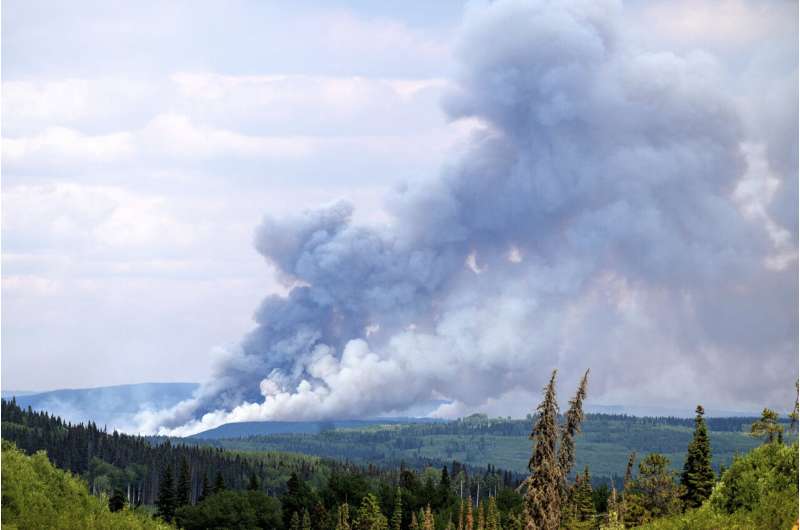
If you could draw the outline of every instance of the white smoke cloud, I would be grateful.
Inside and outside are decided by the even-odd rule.
[[[708,52],[649,52],[627,34],[618,2],[506,1],[470,9],[466,16],[458,50],[459,72],[444,107],[452,118],[480,122],[468,149],[434,181],[403,187],[388,200],[393,221],[378,230],[353,224],[351,207],[345,201],[289,218],[267,218],[256,231],[255,247],[279,272],[290,294],[266,298],[255,314],[257,327],[216,365],[214,375],[192,399],[173,409],[141,417],[142,429],[184,435],[232,421],[366,416],[404,409],[421,400],[450,400],[437,414],[459,414],[469,410],[499,410],[498,402],[536,392],[551,369],[559,367],[567,380],[575,380],[587,368],[593,369],[592,394],[600,398],[656,403],[716,402],[733,406],[774,403],[787,399],[797,368],[797,251],[780,233],[794,228],[770,213],[776,186],[769,190],[770,152],[753,148],[738,103],[727,93],[723,65]],[[796,193],[788,208],[797,215]]]

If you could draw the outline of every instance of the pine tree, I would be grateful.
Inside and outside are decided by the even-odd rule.
[[[214,494],[220,493],[226,489],[226,485],[223,477],[221,471],[218,471],[216,476],[214,488]]]
[[[309,511],[306,509],[304,509],[302,519],[302,530],[311,530],[311,521]]]
[[[771,409],[763,408],[761,419],[753,423],[751,427],[751,436],[760,438],[765,437],[765,443],[771,443],[775,442],[782,443],[782,438],[783,428],[778,422],[778,414]]]
[[[457,530],[464,530],[464,502],[462,498],[459,502],[459,508],[458,517]]]
[[[674,478],[675,473],[669,469],[669,459],[663,455],[651,453],[640,462],[638,476],[630,481],[626,487],[624,496],[625,502],[624,522],[628,525],[633,526],[644,524],[655,518],[673,515],[680,512],[682,507],[683,486],[675,483]]]
[[[544,389],[544,399],[537,408],[538,416],[530,437],[534,442],[534,450],[529,463],[531,474],[528,480],[528,488],[525,498],[526,527],[530,529],[557,530],[560,524],[562,478],[556,454],[556,443],[558,435],[557,419],[558,409],[556,398],[555,384],[557,371],[554,369],[548,384]]]
[[[299,513],[295,511],[292,516],[290,522],[290,530],[301,530],[300,524],[301,525]]]
[[[477,523],[476,530],[485,530],[485,524],[484,503],[480,500],[478,500],[477,506]]]
[[[197,502],[199,503],[205,500],[209,496],[214,493],[213,492],[209,481],[207,472],[203,474],[203,479],[202,483],[200,496],[198,497]]]
[[[471,496],[468,496],[467,504],[466,508],[465,525],[465,530],[473,530],[474,527],[472,503]]]
[[[681,479],[681,483],[685,488],[684,502],[688,508],[697,508],[710,496],[715,480],[712,464],[712,458],[710,442],[707,426],[703,417],[704,411],[702,406],[698,405],[696,409],[695,428],[694,435],[689,445]]]
[[[402,494],[399,486],[396,491],[395,498],[395,504],[392,516],[391,525],[392,530],[402,530]]]
[[[184,456],[181,461],[176,493],[176,506],[178,507],[190,504],[191,502],[191,474],[188,461]]]
[[[174,516],[176,508],[176,496],[173,472],[171,467],[168,463],[164,468],[159,485],[158,497],[156,501],[157,515],[161,517],[167,522],[171,522]]]

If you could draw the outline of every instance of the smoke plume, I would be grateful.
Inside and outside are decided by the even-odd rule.
[[[456,53],[458,70],[443,108],[453,120],[466,119],[478,124],[468,147],[433,180],[400,188],[387,199],[392,222],[378,229],[352,223],[353,207],[345,201],[285,218],[266,217],[255,233],[255,248],[276,268],[290,290],[287,297],[268,296],[255,313],[256,328],[222,358],[193,400],[141,419],[145,429],[176,434],[192,433],[230,421],[356,417],[401,411],[422,400],[447,400],[435,413],[444,416],[488,408],[538,390],[553,367],[574,382],[587,367],[592,369],[592,400],[679,403],[701,401],[735,405],[766,404],[790,396],[797,366],[797,254],[787,230],[796,232],[797,196],[773,205],[774,196],[796,179],[796,163],[770,167],[771,148],[750,139],[736,102],[728,96],[720,64],[712,55],[698,51],[682,54],[646,51],[626,34],[619,3],[544,1],[499,1],[467,12]]]

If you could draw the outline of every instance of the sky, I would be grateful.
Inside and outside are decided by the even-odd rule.
[[[704,390],[718,408],[789,407],[797,360],[797,4],[777,1],[475,2],[59,2],[6,0],[2,15],[2,388],[49,389],[160,381],[196,381],[204,384],[194,402],[143,419],[144,430],[195,428],[230,420],[361,415],[401,411],[417,401],[444,401],[443,417],[476,411],[523,414],[552,368],[559,368],[568,386],[588,367],[596,377],[594,403],[687,404],[701,398],[702,374],[716,374]],[[396,395],[381,395],[386,384],[403,387]],[[440,376],[457,365],[458,375]]]

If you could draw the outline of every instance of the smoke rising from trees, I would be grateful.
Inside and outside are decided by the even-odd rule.
[[[220,361],[195,398],[169,410],[141,415],[142,429],[184,434],[232,421],[368,416],[401,411],[422,400],[448,400],[435,413],[446,416],[479,409],[514,392],[536,390],[554,367],[570,381],[592,367],[594,395],[609,401],[636,398],[642,402],[693,397],[697,391],[739,404],[782,399],[794,380],[797,342],[797,260],[792,237],[797,210],[795,171],[775,149],[788,144],[796,161],[796,123],[784,133],[755,139],[727,85],[722,65],[711,53],[647,51],[626,30],[618,2],[501,1],[468,10],[456,52],[457,74],[443,105],[450,118],[477,123],[471,142],[434,180],[403,185],[387,200],[391,223],[377,228],[352,223],[353,208],[345,201],[285,218],[266,217],[256,231],[255,246],[290,288],[288,296],[267,296],[255,313],[256,328]]]

